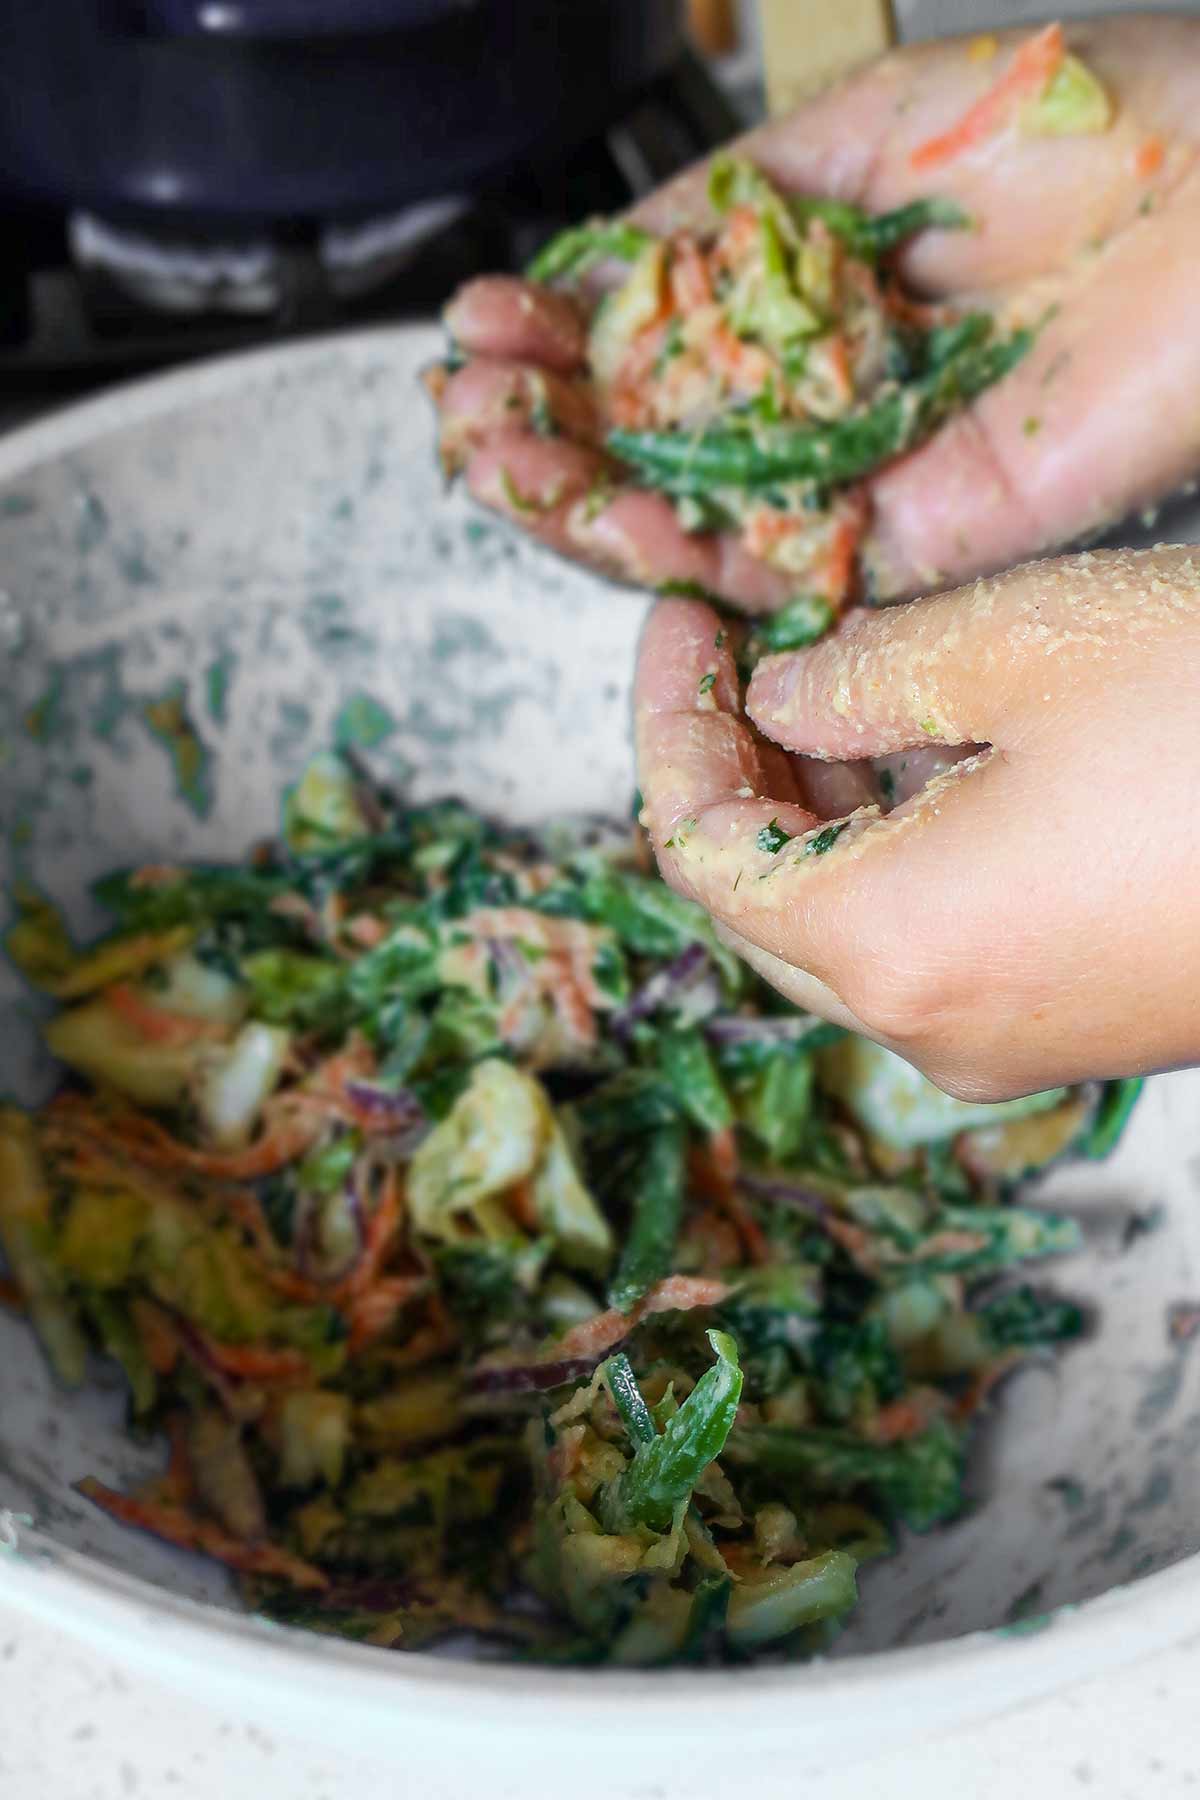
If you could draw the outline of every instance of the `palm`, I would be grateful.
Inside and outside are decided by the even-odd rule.
[[[921,449],[889,466],[872,481],[873,523],[864,555],[875,593],[890,598],[950,583],[1101,530],[1133,509],[1150,505],[1200,470],[1200,340],[1190,323],[1200,245],[1200,21],[1142,16],[1072,27],[1071,42],[1117,100],[1116,120],[1099,136],[1026,140],[1006,130],[928,175],[912,171],[911,149],[956,117],[988,85],[1017,32],[982,61],[962,39],[906,50],[746,141],[743,148],[779,186],[794,192],[824,192],[882,211],[935,189],[959,201],[977,224],[971,233],[932,234],[909,251],[905,272],[913,287],[938,299],[1051,315],[1026,361]],[[440,391],[443,453],[464,466],[471,491],[560,550],[645,586],[684,580],[756,611],[788,598],[788,578],[751,558],[732,537],[684,534],[665,498],[629,486],[610,489],[603,505],[587,502],[607,474],[582,369],[583,319],[570,303],[504,277],[476,281],[453,302],[447,319],[469,362]],[[707,219],[704,171],[690,171],[643,203],[636,216],[651,229],[674,230]],[[530,416],[541,406],[554,414],[560,436],[538,436]]]

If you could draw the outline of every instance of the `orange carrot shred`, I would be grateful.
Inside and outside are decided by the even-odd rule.
[[[26,1303],[20,1287],[15,1281],[7,1277],[0,1277],[0,1304],[13,1311],[22,1312],[26,1311]]]
[[[929,171],[982,142],[1002,128],[1018,105],[1041,94],[1057,73],[1067,52],[1062,25],[1054,22],[1020,45],[1009,67],[996,83],[947,130],[931,137],[913,149],[908,162],[914,171]]]
[[[105,1002],[149,1042],[167,1046],[179,1046],[224,1035],[223,1029],[211,1022],[194,1018],[158,1007],[143,998],[130,983],[115,983],[105,990]]]
[[[122,1524],[143,1529],[181,1548],[200,1551],[240,1572],[279,1577],[298,1587],[319,1590],[328,1587],[328,1579],[319,1569],[279,1546],[265,1542],[244,1543],[231,1537],[212,1521],[193,1514],[180,1505],[121,1494],[90,1476],[77,1483],[77,1491]]]
[[[1160,171],[1165,161],[1166,151],[1162,139],[1153,135],[1139,145],[1135,154],[1135,173],[1139,179],[1148,180]]]

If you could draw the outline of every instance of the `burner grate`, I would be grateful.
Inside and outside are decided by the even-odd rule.
[[[55,400],[92,391],[114,380],[188,360],[320,331],[430,315],[462,280],[489,268],[519,268],[552,231],[588,213],[615,211],[740,129],[744,122],[697,58],[689,54],[641,96],[616,124],[566,157],[521,169],[484,193],[447,198],[386,219],[313,222],[240,239],[142,219],[10,217],[0,290],[0,420],[10,424]]]

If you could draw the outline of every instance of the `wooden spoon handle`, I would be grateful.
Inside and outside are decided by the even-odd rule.
[[[892,0],[759,0],[768,106],[772,114],[782,113],[858,64],[882,53],[897,40]]]
[[[735,0],[688,0],[688,12],[691,34],[697,46],[704,55],[719,57],[730,55],[738,48],[739,34]]]

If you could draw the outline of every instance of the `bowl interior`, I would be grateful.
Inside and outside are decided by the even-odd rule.
[[[277,825],[280,794],[314,750],[342,740],[418,798],[451,793],[494,813],[526,820],[579,811],[625,816],[634,786],[627,718],[632,657],[646,602],[568,568],[441,489],[416,374],[438,347],[431,330],[374,334],[237,360],[127,391],[11,439],[0,451],[0,652],[7,668],[0,708],[0,882],[30,879],[65,905],[76,928],[95,926],[87,884],[110,868],[139,861],[235,856]],[[1048,1273],[1055,1285],[1095,1310],[1094,1335],[1055,1364],[1033,1364],[1005,1386],[974,1452],[972,1513],[866,1573],[861,1609],[839,1644],[839,1656],[1014,1623],[1165,1565],[1200,1546],[1200,1354],[1168,1334],[1169,1307],[1200,1294],[1195,1191],[1200,1162],[1200,1076],[1187,1072],[1153,1082],[1115,1159],[1053,1173],[1040,1192],[1084,1222],[1086,1250]],[[90,1472],[119,1483],[159,1465],[161,1449],[125,1438],[119,1381],[104,1365],[84,1394],[56,1390],[26,1326],[0,1310],[0,1506],[30,1514],[62,1543],[191,1596],[231,1603],[224,1577],[207,1565],[116,1527],[75,1495],[71,1484]],[[0,968],[4,1090],[28,1102],[54,1081],[37,1033],[39,1005],[5,963]]]

